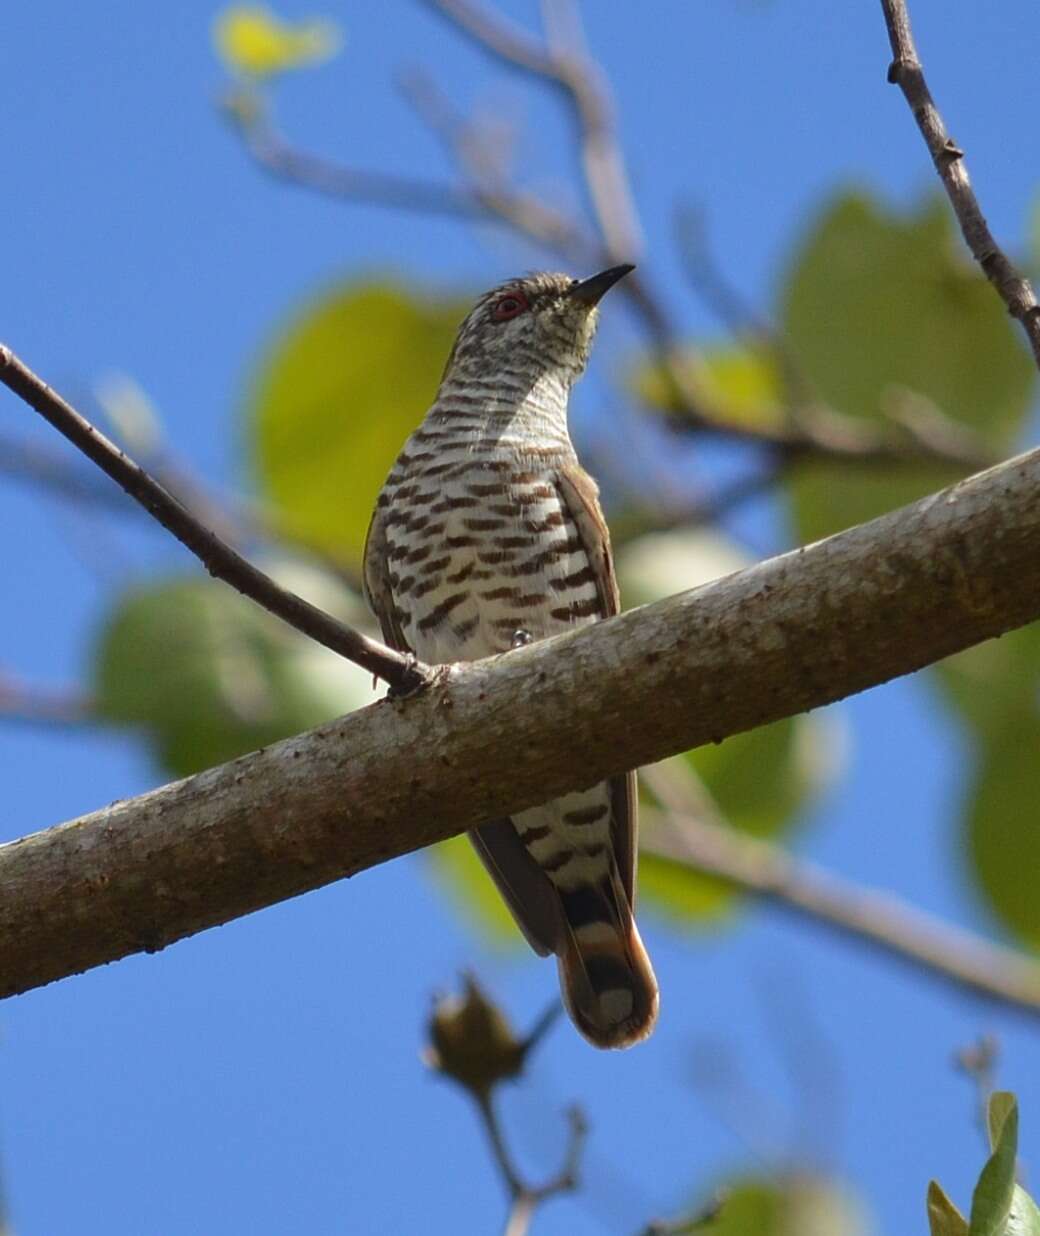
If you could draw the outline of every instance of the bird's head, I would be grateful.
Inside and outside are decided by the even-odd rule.
[[[626,264],[613,267],[580,281],[563,274],[543,272],[509,280],[485,294],[466,317],[459,330],[455,344],[446,366],[444,377],[483,377],[496,373],[532,382],[553,371],[569,386],[585,369],[598,319],[597,306],[604,293],[635,267]]]

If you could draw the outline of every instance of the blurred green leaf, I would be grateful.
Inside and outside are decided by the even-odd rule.
[[[781,331],[798,365],[822,400],[841,414],[875,423],[894,423],[893,411],[913,412],[921,407],[975,431],[995,450],[1009,448],[1028,411],[1034,378],[1032,366],[997,296],[963,256],[945,203],[935,198],[910,215],[898,216],[864,194],[848,193],[835,200],[823,213],[796,258],[781,295]],[[799,538],[808,542],[907,502],[949,481],[953,473],[931,467],[913,471],[816,464],[798,472],[789,489]]]
[[[1037,792],[1037,770],[1040,765],[1040,722],[1034,718],[1030,723],[1007,729],[1003,740],[981,747],[975,778],[967,797],[967,837],[974,873],[992,909],[1008,928],[1033,947],[1040,947],[1040,815]]]
[[[937,1182],[933,1179],[929,1185],[927,1196],[927,1210],[930,1228],[930,1236],[969,1236],[968,1223]]]
[[[184,578],[143,587],[123,597],[109,616],[99,637],[94,668],[94,688],[99,714],[111,722],[135,725],[145,729],[156,757],[165,770],[176,777],[193,773],[306,729],[372,701],[371,676],[289,628],[222,583],[206,578]],[[318,572],[279,571],[280,581],[345,617],[351,602],[338,586]]]
[[[827,714],[788,719],[696,749],[667,763],[678,766],[678,775],[693,775],[717,813],[731,826],[752,836],[771,838],[782,835],[834,775],[840,750],[835,719]],[[617,557],[618,572],[625,604],[644,604],[745,567],[749,559],[727,538],[711,530],[684,530],[646,535],[625,545]],[[640,885],[643,897],[671,912],[693,920],[716,916],[733,907],[736,895],[726,883],[694,872],[678,864],[648,855],[642,862]]]
[[[970,729],[973,740],[975,766],[965,799],[963,817],[972,872],[994,912],[1006,927],[1030,945],[1040,948],[1040,899],[1034,872],[1040,869],[1040,771],[1040,624],[1033,624],[970,649],[936,666],[934,674],[946,697]]]
[[[774,360],[767,349],[744,346],[704,344],[676,357],[678,364],[683,367],[687,389],[694,394],[698,407],[708,418],[724,424],[761,430],[780,429],[787,419],[781,378]],[[674,398],[671,386],[655,361],[642,361],[629,375],[628,386],[643,403],[666,412],[682,412]]]
[[[356,283],[339,288],[307,309],[273,346],[262,367],[248,411],[261,489],[283,534],[320,549],[356,568],[360,563],[366,532],[379,488],[403,444],[435,396],[443,368],[465,309],[458,304],[426,304],[402,287],[387,283]]]
[[[1040,623],[1035,623],[973,647],[940,663],[936,668],[936,679],[950,702],[983,743],[999,743],[1006,732],[1017,731],[1034,723],[1040,712]]]
[[[719,1215],[704,1227],[705,1236],[866,1236],[870,1229],[859,1204],[836,1182],[822,1177],[802,1174],[782,1179],[746,1179],[738,1181],[729,1189]]]

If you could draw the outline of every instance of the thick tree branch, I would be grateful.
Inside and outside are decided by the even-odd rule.
[[[0,848],[0,995],[12,994],[140,950],[156,950],[178,939],[453,835],[479,822],[511,813],[626,769],[827,703],[911,671],[1040,617],[1040,451],[1031,452],[885,517],[677,597],[484,662],[450,667],[429,688],[402,701],[381,703],[228,764]]]
[[[429,681],[429,669],[351,628],[295,594],[283,588],[199,522],[174,496],[95,428],[6,347],[0,343],[0,381],[32,407],[200,559],[210,574],[224,581],[306,635],[373,673],[402,693]]]
[[[995,240],[984,217],[970,180],[962,151],[949,135],[926,82],[913,37],[906,0],[881,0],[893,56],[887,79],[900,87],[919,127],[955,213],[966,243],[974,257],[1007,306],[1009,313],[1022,324],[1037,363],[1040,367],[1040,308],[1032,285],[1013,264]]]

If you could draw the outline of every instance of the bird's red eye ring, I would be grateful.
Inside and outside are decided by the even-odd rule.
[[[517,316],[529,308],[529,302],[523,292],[518,290],[501,297],[495,304],[492,311],[492,318],[496,321],[505,321]]]

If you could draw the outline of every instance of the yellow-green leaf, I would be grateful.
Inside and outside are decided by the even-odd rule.
[[[927,1211],[930,1228],[930,1236],[969,1236],[968,1224],[966,1220],[938,1183],[933,1179],[929,1184],[927,1196]]]
[[[250,435],[254,443],[259,484],[282,533],[324,551],[356,569],[360,563],[367,529],[379,488],[402,445],[432,402],[464,308],[458,303],[428,303],[402,287],[385,281],[344,285],[308,307],[272,345],[255,382],[248,409]]]
[[[744,1178],[725,1190],[725,1197],[718,1214],[703,1226],[704,1236],[868,1236],[870,1226],[861,1206],[838,1182],[818,1176],[805,1173],[776,1179],[760,1178]]]
[[[326,61],[338,51],[342,40],[338,26],[329,19],[313,19],[297,22],[286,22],[275,15],[267,6],[242,4],[228,7],[214,20],[213,37],[218,54],[231,72],[253,79],[262,79],[290,70]]]
[[[705,343],[691,347],[685,354],[680,351],[676,359],[684,374],[686,388],[694,396],[699,410],[712,421],[737,427],[762,430],[782,428],[786,417],[783,386],[775,359],[767,348]],[[628,385],[636,396],[650,406],[669,413],[680,412],[672,387],[656,361],[641,361],[629,376]]]

